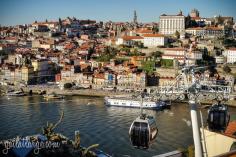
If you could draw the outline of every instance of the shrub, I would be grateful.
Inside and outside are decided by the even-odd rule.
[[[227,73],[230,73],[231,72],[231,68],[229,66],[225,65],[223,68],[223,71]]]
[[[65,89],[69,89],[72,88],[73,85],[70,83],[65,83],[64,86]]]
[[[167,59],[162,59],[161,61],[161,65],[164,67],[172,67],[173,65],[173,60]]]

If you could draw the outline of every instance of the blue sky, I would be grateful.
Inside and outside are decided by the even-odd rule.
[[[159,19],[159,15],[164,13],[169,14],[176,14],[181,9],[186,16],[193,8],[197,8],[200,12],[200,16],[205,17],[213,17],[214,15],[233,16],[236,20],[236,0],[36,0],[0,0],[0,25],[11,25],[31,23],[35,21],[44,21],[45,19],[52,20],[57,20],[59,17],[64,18],[68,16],[73,16],[79,19],[92,19],[106,21],[110,20],[115,21],[131,21],[133,17],[133,11],[136,10],[138,17],[138,21],[145,22],[157,22]]]

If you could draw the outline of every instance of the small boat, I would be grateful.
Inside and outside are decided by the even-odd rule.
[[[25,96],[26,94],[22,91],[10,91],[12,92],[8,92],[7,91],[6,96]]]
[[[64,96],[60,95],[58,95],[53,93],[51,94],[47,94],[43,95],[44,99],[48,99],[46,100],[51,99],[64,99]]]
[[[138,99],[133,97],[134,98],[126,97],[105,97],[105,105],[110,106],[126,107],[139,108],[141,107],[141,103]],[[162,101],[154,100],[150,98],[144,98],[143,103],[143,108],[146,109],[153,109],[160,110],[170,108],[170,103],[165,102],[167,101]]]

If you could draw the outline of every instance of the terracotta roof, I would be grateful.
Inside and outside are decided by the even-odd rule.
[[[186,29],[187,30],[204,30],[204,28],[200,27],[195,27]]]
[[[236,48],[229,48],[226,50],[236,51]]]
[[[159,16],[185,16],[181,14],[173,15],[169,15],[163,14]]]
[[[197,20],[201,19],[201,17],[191,17],[191,20]]]
[[[160,34],[144,34],[143,37],[166,37],[164,35]]]
[[[221,28],[217,27],[206,27],[207,30],[223,30]]]
[[[172,51],[185,51],[185,49],[180,47],[175,47],[177,48],[165,48],[165,50]]]
[[[224,134],[228,136],[236,138],[236,121],[231,121],[233,122],[230,122]]]
[[[39,22],[31,24],[33,25],[41,25],[54,24],[58,24],[58,22],[54,22],[52,21],[50,22]]]
[[[165,56],[178,57],[182,58],[183,57],[184,58],[186,56],[182,55],[175,55],[163,54],[162,57]]]
[[[143,37],[139,36],[123,36],[123,40],[130,40],[139,39],[143,39]]]
[[[5,40],[17,40],[17,38],[15,37],[5,37]]]
[[[143,29],[141,30],[137,30],[137,33],[144,33],[142,34],[149,33],[153,33],[153,31],[151,30]]]
[[[93,77],[101,79],[105,79],[104,73],[98,73],[93,75],[95,76]]]

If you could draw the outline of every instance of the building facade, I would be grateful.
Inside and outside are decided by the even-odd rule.
[[[176,60],[180,63],[184,63],[186,55],[186,50],[183,48],[166,48],[163,55],[162,54],[162,59],[166,59],[173,60],[175,59]]]
[[[165,35],[159,34],[145,34],[143,35],[144,39],[143,42],[144,40],[144,46],[147,47],[151,47],[164,46],[167,42],[167,37],[163,36]]]
[[[177,31],[180,33],[184,31],[185,31],[185,16],[181,14],[183,13],[181,12],[177,15],[168,15],[164,14],[160,16],[159,27],[159,31],[161,34],[172,35]]]
[[[224,53],[223,53],[226,58],[227,63],[232,63],[236,62],[236,48],[230,48],[226,50],[225,49]]]

